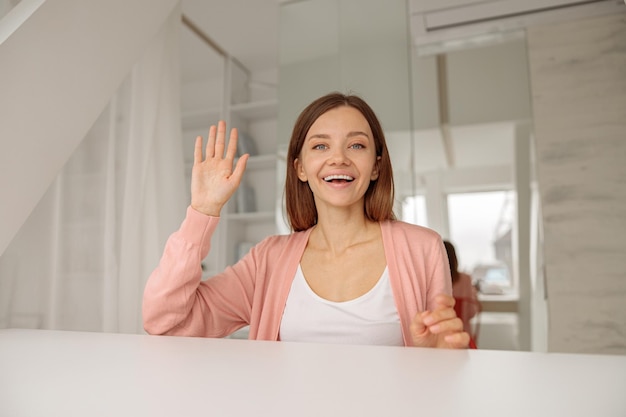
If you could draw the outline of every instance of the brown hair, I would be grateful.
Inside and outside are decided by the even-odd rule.
[[[376,180],[371,181],[364,198],[364,207],[365,215],[368,220],[375,221],[394,220],[395,216],[393,212],[394,190],[392,167],[383,131],[379,121],[371,107],[361,97],[333,92],[315,100],[302,111],[295,123],[287,152],[285,191],[286,209],[289,223],[293,231],[300,231],[308,229],[316,224],[318,215],[312,192],[308,184],[299,179],[293,162],[299,158],[307,134],[311,126],[320,116],[328,111],[341,106],[348,106],[356,109],[363,115],[368,122],[374,138],[376,154],[379,159],[379,175]]]
[[[444,240],[444,244],[447,254],[449,262],[450,270],[452,279],[452,283],[454,283],[458,280],[459,276],[458,265],[458,260],[456,254],[455,248],[451,242]]]

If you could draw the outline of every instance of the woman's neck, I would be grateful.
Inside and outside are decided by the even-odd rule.
[[[366,219],[362,211],[353,212],[347,211],[328,213],[318,216],[318,221],[309,238],[309,244],[319,250],[329,251],[334,254],[340,254],[354,246],[368,241],[375,238],[379,235],[380,231],[378,223]]]

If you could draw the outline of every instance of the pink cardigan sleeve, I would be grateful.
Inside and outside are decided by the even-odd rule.
[[[402,325],[405,344],[410,345],[410,322],[418,312],[435,309],[435,297],[440,294],[452,295],[452,288],[449,268],[444,245],[440,235],[433,230],[399,221],[382,222],[383,236],[386,256],[390,273],[390,279]]]
[[[219,222],[219,218],[207,216],[189,207],[186,216],[179,230],[173,233],[168,240],[158,267],[152,272],[145,287],[143,299],[143,321],[145,330],[151,334],[158,334],[211,337],[223,337],[246,325],[249,321],[254,285],[253,267],[251,258],[225,270],[220,274],[202,282],[201,262],[208,254],[212,236]]]

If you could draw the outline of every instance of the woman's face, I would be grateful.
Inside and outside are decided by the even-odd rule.
[[[306,136],[299,158],[294,161],[295,169],[300,180],[308,183],[313,193],[318,210],[324,205],[331,207],[350,207],[358,205],[362,208],[364,196],[372,180],[378,179],[378,162],[373,135],[366,119],[357,109],[347,106],[342,106],[330,110],[322,115],[313,123]]]

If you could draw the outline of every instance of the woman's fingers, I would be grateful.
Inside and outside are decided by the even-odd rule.
[[[224,121],[219,121],[217,128],[217,133],[215,141],[214,154],[215,157],[222,158],[224,155],[226,130],[226,126]]]
[[[241,181],[241,179],[243,176],[249,155],[245,154],[238,159],[235,165],[235,168],[232,174],[232,176],[236,179],[237,183],[237,187]]]
[[[455,332],[444,337],[445,342],[449,344],[451,348],[461,349],[468,348],[470,341],[470,337],[468,333],[464,332]]]
[[[414,318],[411,324],[411,332],[414,346],[429,347],[466,348],[469,343],[469,335],[463,331],[463,324],[451,308],[440,308],[433,311],[426,311],[417,313]]]
[[[457,317],[454,307],[455,301],[451,295],[441,294],[435,298],[434,306],[433,310],[417,313],[412,323],[411,328],[413,335],[413,343],[417,346],[433,346],[451,348],[467,348],[469,341],[469,335],[463,331],[463,323],[461,319]],[[435,341],[430,341],[430,337],[434,337]]]
[[[455,330],[459,323],[462,330],[462,322],[456,315],[453,309],[449,308],[444,309],[440,309],[423,314],[423,323],[433,333],[439,333],[446,331]]]
[[[228,146],[226,154],[226,158],[235,160],[234,159],[236,156],[237,152],[238,132],[236,128],[232,128],[230,134]]]
[[[207,159],[214,158],[214,157],[234,160],[237,153],[237,147],[238,133],[236,128],[231,129],[228,145],[226,145],[226,125],[224,121],[219,121],[217,125],[211,125],[208,136],[205,153]],[[194,152],[194,162],[202,162],[202,152],[197,149],[198,144],[196,141],[196,148]],[[226,155],[224,155],[224,151],[226,148]]]
[[[194,209],[211,216],[219,216],[221,210],[239,186],[243,176],[249,155],[244,155],[234,163],[237,151],[237,129],[231,129],[228,146],[226,143],[226,124],[223,120],[217,124],[210,127],[206,145],[203,157],[203,140],[201,136],[197,137],[194,150],[194,165],[192,170],[191,187],[191,204]]]
[[[209,130],[209,134],[207,139],[206,150],[206,158],[210,158],[214,157],[215,153],[215,149],[216,135],[217,129],[215,125],[211,125]]]
[[[194,164],[198,164],[198,163],[202,162],[202,143],[203,141],[202,136],[197,136],[196,138],[194,150]]]

